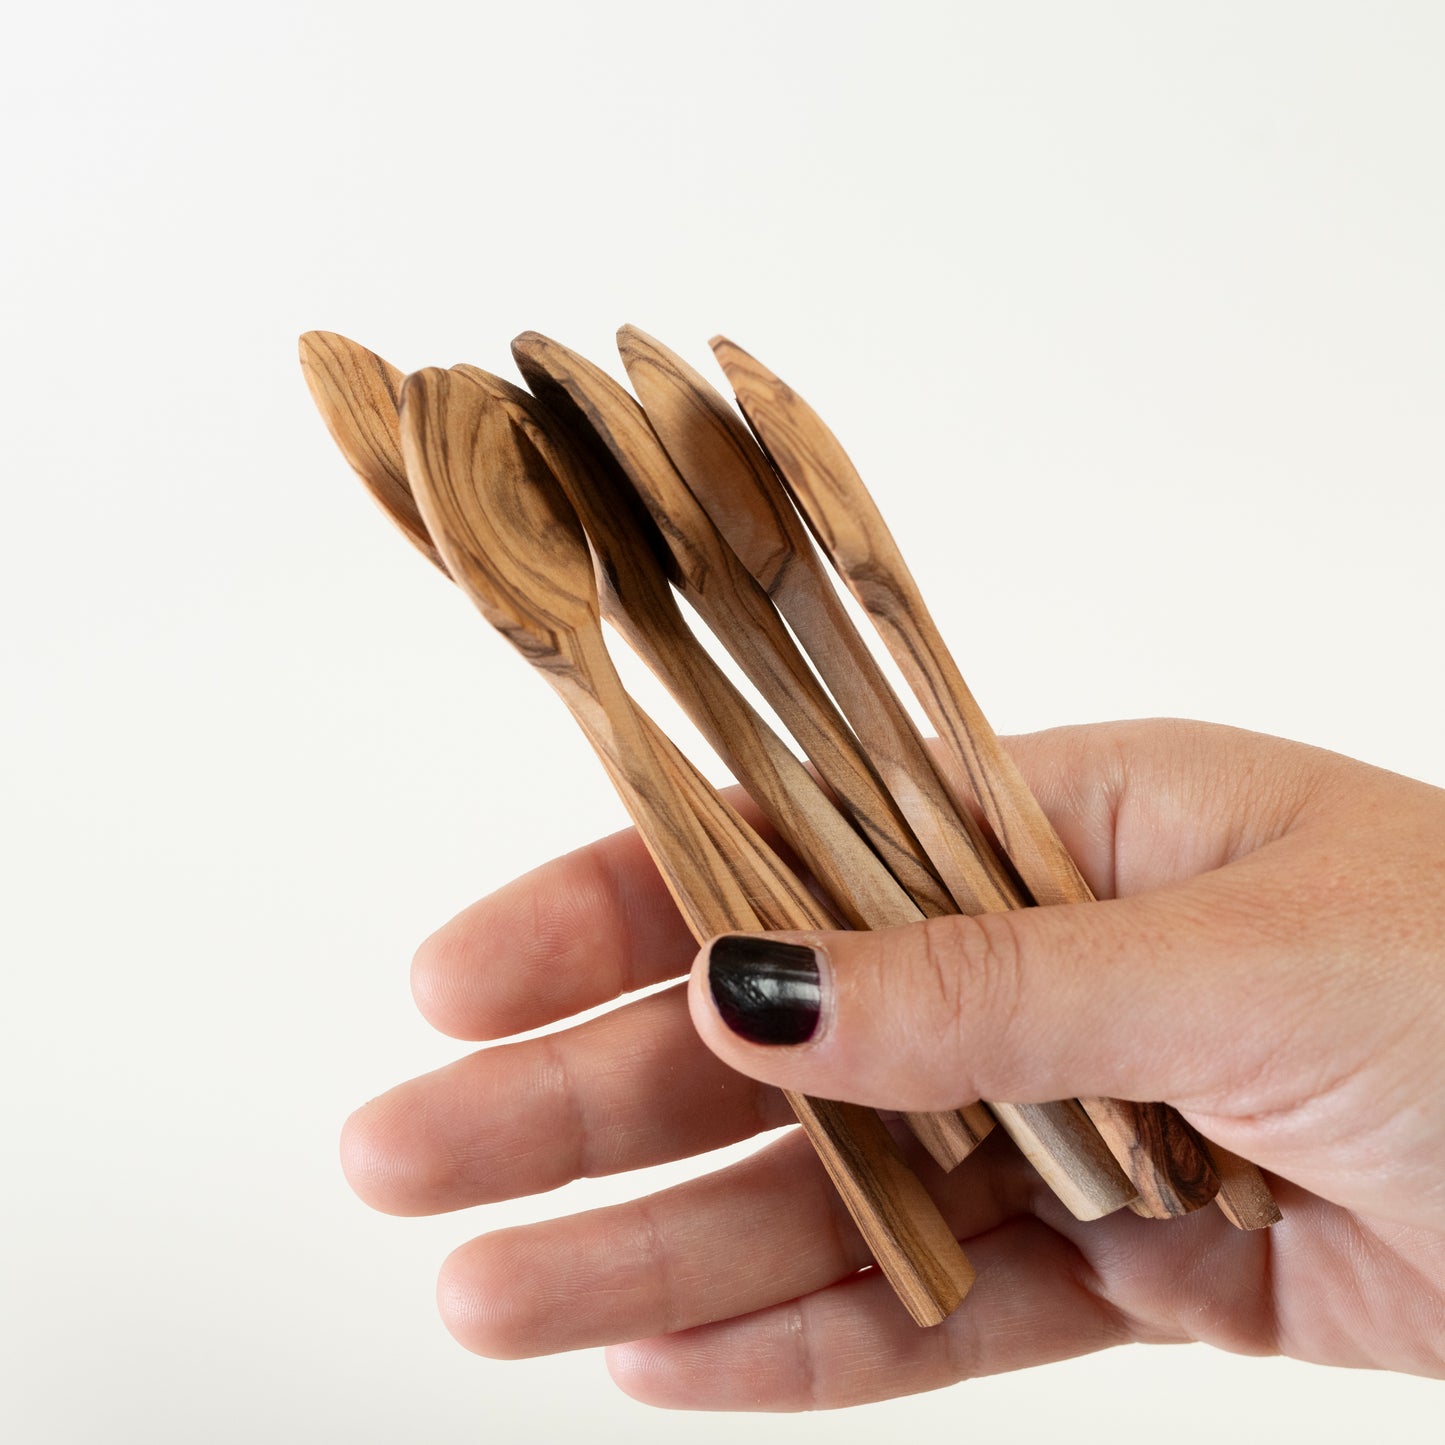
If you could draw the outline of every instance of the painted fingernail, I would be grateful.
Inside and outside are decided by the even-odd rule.
[[[790,1045],[806,1042],[815,1031],[821,1008],[820,974],[814,950],[801,945],[756,937],[728,935],[717,939],[710,948],[708,962],[709,985],[720,1016],[731,1030],[752,1043]]]

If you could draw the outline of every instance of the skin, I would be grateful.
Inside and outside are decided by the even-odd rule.
[[[813,1157],[794,1129],[734,1166],[633,1202],[485,1235],[458,1248],[442,1267],[438,1298],[446,1325],[469,1350],[506,1359],[605,1344],[616,1383],[638,1399],[667,1407],[784,1410],[852,1405],[1136,1341],[1201,1341],[1232,1351],[1445,1376],[1445,791],[1315,749],[1218,727],[1160,721],[1067,729],[1012,740],[1010,750],[1103,902],[862,934],[780,935],[820,949],[824,1002],[818,1030],[801,1046],[752,1046],[728,1031],[712,1007],[705,968],[637,838],[621,833],[545,865],[463,912],[421,946],[412,973],[421,1012],[449,1036],[487,1041],[557,1023],[549,1036],[492,1046],[382,1095],[347,1121],[342,1161],[354,1189],[376,1209],[410,1215],[454,1210],[696,1154],[789,1122],[777,1086],[894,1109],[937,1110],[981,1097],[1028,1101],[1091,1094],[1172,1101],[1203,1133],[1266,1168],[1286,1218],[1269,1232],[1236,1232],[1214,1208],[1164,1223],[1120,1214],[1081,1224],[1064,1212],[999,1130],[951,1176],[915,1161],[979,1272],[973,1292],[941,1327],[916,1329],[876,1273]],[[569,1027],[572,1014],[690,971],[688,981]]]

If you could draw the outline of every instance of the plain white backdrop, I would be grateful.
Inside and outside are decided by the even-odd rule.
[[[1181,1349],[1137,1348],[829,1417],[678,1419],[617,1394],[595,1352],[509,1365],[467,1356],[439,1325],[431,1290],[443,1254],[481,1229],[624,1197],[706,1163],[434,1220],[384,1219],[350,1196],[335,1161],[340,1121],[365,1097],[464,1051],[425,1028],[408,1000],[407,960],[422,936],[471,899],[623,819],[588,751],[547,691],[373,511],[314,416],[295,362],[295,335],[314,326],[352,334],[406,368],[466,360],[505,370],[510,336],[535,326],[613,368],[613,329],[635,321],[713,375],[705,338],[723,329],[790,379],[839,432],[883,506],[982,704],[1002,731],[1154,713],[1218,719],[1326,745],[1440,783],[1445,506],[1445,12],[1433,4],[637,4],[84,3],[12,12],[0,96],[5,127],[3,660],[4,1189],[0,1189],[0,1436],[21,1442],[621,1440],[873,1440],[882,1430],[1020,1441],[1133,1437],[1439,1441],[1441,1394],[1432,1383]]]

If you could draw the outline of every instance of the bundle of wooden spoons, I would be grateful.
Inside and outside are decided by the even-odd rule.
[[[718,337],[712,347],[738,398],[742,417],[689,365],[643,332],[624,326],[618,344],[636,398],[604,370],[536,332],[517,337],[512,353],[529,390],[468,365],[403,374],[370,351],[332,332],[303,335],[300,360],[314,399],[345,458],[402,532],[550,682],[590,741],[697,939],[734,931],[889,927],[947,913],[978,913],[1092,899],[1089,888],[964,683],[883,520],[836,438],[798,395],[743,350]],[[949,1113],[906,1116],[909,1127],[943,1169],[957,1168],[997,1121],[1076,1217],[1090,1220],[1125,1206],[1147,1217],[1171,1218],[1214,1202],[1237,1228],[1267,1228],[1280,1214],[1258,1169],[1200,1138],[1169,1105],[1092,1098],[1040,1104],[966,1102]],[[952,1233],[877,1114],[858,1106],[791,1095],[789,1100],[881,1268],[919,1324],[939,1323],[966,1294],[974,1274]],[[611,663],[600,625],[604,616],[662,680],[817,882],[824,905],[631,700]],[[812,537],[874,624],[973,792],[957,796],[843,606]],[[829,791],[733,686],[683,620],[675,595],[681,593],[775,710]]]

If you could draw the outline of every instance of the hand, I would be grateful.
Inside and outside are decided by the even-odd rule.
[[[371,1205],[401,1215],[458,1209],[699,1153],[789,1122],[777,1085],[890,1109],[943,1109],[980,1097],[1027,1102],[1089,1094],[1172,1101],[1205,1135],[1268,1169],[1286,1218],[1269,1232],[1239,1233],[1213,1207],[1166,1223],[1120,1213],[1086,1224],[1069,1217],[999,1130],[949,1177],[913,1156],[979,1271],[973,1291],[944,1325],[919,1331],[895,1301],[796,1129],[735,1166],[632,1203],[486,1235],[457,1249],[441,1271],[440,1308],[457,1339],[484,1355],[516,1357],[604,1344],[617,1382],[639,1399],[674,1407],[777,1410],[855,1404],[1135,1341],[1203,1341],[1242,1352],[1445,1375],[1445,792],[1304,746],[1198,724],[1144,723],[1067,729],[1012,741],[1010,748],[1096,893],[1109,902],[924,924],[872,934],[785,935],[819,971],[790,1009],[798,1044],[750,1044],[719,1017],[714,985],[735,1025],[754,1029],[761,1005],[739,1011],[735,985],[759,950],[720,949],[711,985],[705,949],[687,982],[557,1033],[486,1049],[384,1095],[351,1117],[342,1146],[350,1182]],[[622,833],[546,865],[461,914],[421,947],[413,969],[414,994],[428,1020],[453,1037],[499,1040],[684,973],[695,950],[638,839]]]

